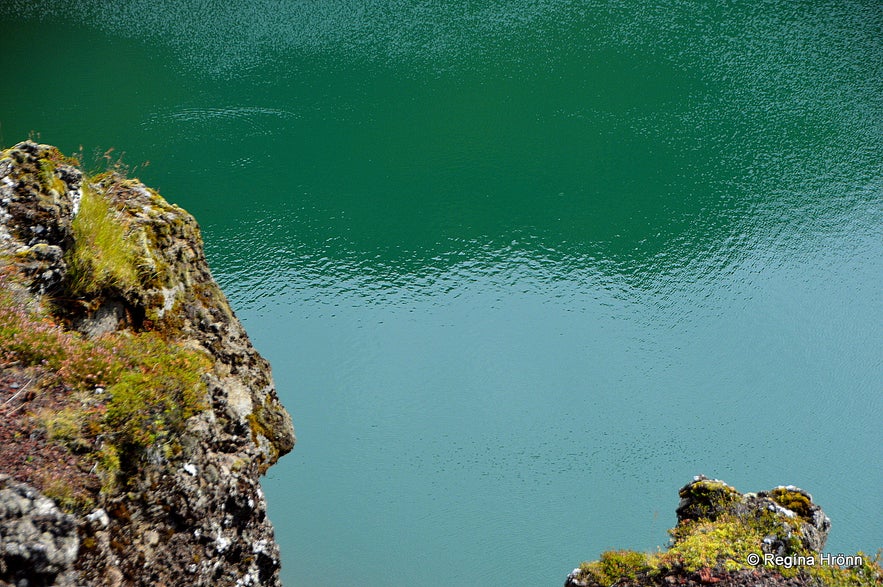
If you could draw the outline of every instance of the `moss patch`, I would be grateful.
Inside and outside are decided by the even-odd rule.
[[[780,505],[794,512],[803,519],[811,521],[812,517],[811,501],[807,496],[800,492],[792,490],[787,487],[777,487],[771,493],[771,497]]]
[[[741,499],[741,494],[731,486],[716,480],[704,479],[690,484],[680,490],[679,495],[683,500],[687,500],[689,504],[682,510],[678,509],[679,517],[691,519],[714,519],[721,514],[729,511],[731,507]]]
[[[704,568],[721,568],[728,571],[748,567],[746,559],[749,554],[759,552],[765,534],[762,524],[747,522],[734,516],[726,515],[713,522],[708,520],[690,521],[678,525],[671,532],[673,544],[669,550],[654,557],[654,562],[656,567],[683,569],[689,572],[694,572]]]
[[[777,584],[783,578],[795,578],[802,584],[815,582],[832,587],[883,587],[883,570],[880,566],[880,553],[874,558],[859,553],[853,560],[846,559],[844,568],[837,566],[837,561],[826,561],[804,543],[804,520],[811,522],[815,507],[807,493],[793,487],[778,487],[768,494],[744,496],[729,485],[716,480],[698,479],[682,489],[679,494],[685,501],[678,511],[680,522],[670,532],[671,542],[667,551],[651,553],[618,550],[602,553],[598,560],[583,563],[574,577],[587,585],[607,587],[616,584],[664,585],[692,580],[698,575],[700,582],[714,582],[713,575],[736,574],[735,584],[744,579],[763,583],[762,576],[774,577]],[[749,562],[749,555],[764,556],[764,552],[778,552],[787,557],[779,560],[780,564],[764,564],[763,559]],[[770,497],[777,504],[794,512],[798,516],[788,516],[770,502]]]
[[[66,192],[66,184],[56,175],[56,163],[48,158],[39,160],[39,180],[44,189],[54,191],[59,194]]]
[[[180,433],[186,420],[205,407],[204,399],[206,389],[201,377],[210,367],[210,362],[205,355],[168,343],[155,334],[143,333],[133,337],[128,346],[130,351],[137,347],[139,354],[134,368],[126,370],[107,390],[109,397],[105,421],[126,443],[145,448],[173,434]]]
[[[870,556],[860,551],[856,555],[861,558],[861,564],[850,566],[843,568],[837,566],[821,565],[807,568],[804,572],[828,587],[878,587],[883,585],[883,567],[881,567],[881,559],[883,559],[883,550],[879,550],[875,556]]]
[[[22,305],[3,285],[0,276],[0,360],[5,364],[37,367],[45,372],[45,384],[61,385],[67,392],[64,405],[59,408],[33,415],[51,440],[68,446],[71,450],[89,455],[103,473],[105,490],[112,488],[119,473],[138,460],[151,446],[167,443],[182,431],[186,420],[207,406],[206,387],[201,377],[211,369],[212,361],[205,353],[186,348],[153,332],[117,332],[95,339],[88,339],[55,323],[51,317]]]
[[[617,550],[602,553],[599,561],[586,562],[581,565],[580,569],[584,576],[592,578],[597,583],[606,587],[623,580],[629,580],[633,581],[652,572],[654,568],[649,561],[649,555],[629,550]]]

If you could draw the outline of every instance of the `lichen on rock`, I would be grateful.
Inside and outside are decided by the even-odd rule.
[[[50,146],[24,142],[0,153],[0,399],[0,471],[32,486],[29,490],[51,496],[71,517],[79,542],[68,572],[77,585],[278,585],[279,556],[258,478],[296,442],[290,417],[278,401],[268,362],[257,353],[208,269],[196,220],[138,181],[112,171],[87,178],[74,160]],[[0,585],[16,579],[23,563],[5,556],[0,561]],[[0,510],[0,536],[10,517]]]

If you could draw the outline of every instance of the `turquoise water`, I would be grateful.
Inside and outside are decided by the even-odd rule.
[[[212,268],[257,347],[272,362],[279,393],[295,420],[299,445],[264,480],[289,585],[330,585],[351,579],[365,585],[558,585],[573,566],[611,546],[650,550],[665,544],[680,486],[698,472],[724,479],[746,492],[789,482],[808,489],[834,520],[829,552],[874,551],[883,545],[881,278],[883,274],[883,12],[877,2],[767,2],[709,7],[699,2],[353,2],[180,2],[162,9],[147,1],[117,3],[87,0],[72,8],[56,1],[0,4],[0,144],[9,145],[33,133],[67,151],[116,148],[139,176],[200,219]]]

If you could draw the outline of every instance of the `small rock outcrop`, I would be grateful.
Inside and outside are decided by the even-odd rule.
[[[191,585],[220,586],[278,585],[279,554],[258,478],[295,444],[291,417],[278,401],[268,362],[257,353],[209,271],[195,219],[148,187],[113,170],[90,177],[54,147],[26,141],[0,153],[0,364],[0,554],[0,585],[163,586]]]
[[[769,491],[742,494],[725,482],[700,475],[678,491],[681,500],[676,511],[678,523],[706,519],[713,522],[727,515],[747,520],[776,519],[775,523],[769,525],[772,532],[764,536],[761,548],[763,552],[783,556],[803,551],[818,553],[824,548],[832,523],[824,513],[821,507],[814,503],[811,494],[792,485],[777,487]]]
[[[603,552],[599,560],[584,563],[567,576],[564,587],[598,587],[697,586],[715,584],[719,587],[770,587],[877,586],[883,583],[883,572],[877,559],[861,554],[826,558],[822,553],[832,523],[809,493],[792,485],[777,487],[769,491],[743,494],[723,481],[699,475],[679,490],[680,502],[676,511],[679,524],[670,531],[672,538],[667,551],[648,554],[629,550]]]

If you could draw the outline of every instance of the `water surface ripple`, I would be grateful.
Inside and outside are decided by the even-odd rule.
[[[747,491],[793,482],[810,490],[834,520],[829,552],[876,551],[883,543],[881,455],[883,279],[883,12],[875,1],[729,3],[548,0],[409,2],[401,0],[230,3],[211,1],[11,1],[0,4],[0,50],[5,62],[0,142],[17,140],[33,130],[67,150],[118,147],[143,179],[200,218],[212,267],[257,346],[272,362],[279,390],[297,425],[299,444],[264,480],[289,585],[322,585],[353,577],[363,585],[396,585],[559,584],[571,566],[610,547],[652,549],[666,542],[679,487],[697,472],[722,478]],[[30,41],[46,37],[64,53]]]

